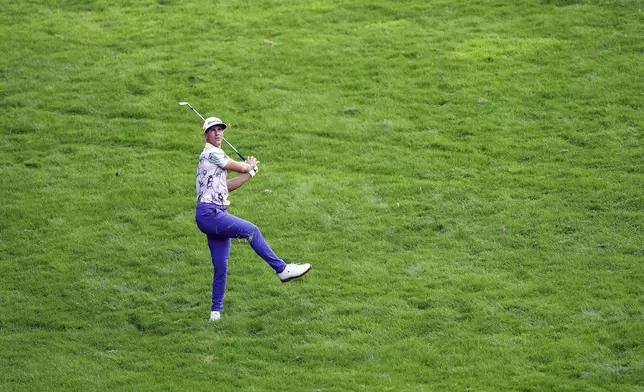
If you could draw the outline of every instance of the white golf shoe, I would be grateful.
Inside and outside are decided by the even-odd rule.
[[[211,311],[211,312],[210,316],[209,321],[215,321],[219,320],[221,316],[219,311]]]
[[[282,283],[286,283],[287,282],[301,277],[305,275],[311,268],[311,264],[287,264],[283,272],[277,274]]]

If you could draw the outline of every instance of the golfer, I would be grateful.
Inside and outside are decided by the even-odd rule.
[[[205,147],[200,156],[196,176],[197,205],[196,210],[196,224],[201,231],[206,234],[214,269],[212,288],[212,301],[210,321],[219,320],[225,293],[231,238],[245,238],[256,253],[269,264],[283,283],[304,276],[311,268],[311,264],[287,264],[274,253],[264,239],[258,228],[253,224],[228,213],[228,193],[237,189],[257,174],[259,161],[255,157],[249,156],[244,163],[229,158],[221,148],[226,124],[216,117],[210,117],[205,120],[203,127],[206,142]],[[227,171],[242,173],[233,179],[227,180]]]

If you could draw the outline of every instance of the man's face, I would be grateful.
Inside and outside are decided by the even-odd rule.
[[[209,128],[205,133],[205,137],[207,142],[219,148],[223,142],[224,132],[225,127],[222,125],[216,125]]]

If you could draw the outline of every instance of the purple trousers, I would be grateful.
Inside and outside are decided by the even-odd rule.
[[[276,256],[264,239],[259,229],[254,224],[227,213],[226,207],[208,203],[198,203],[196,209],[196,224],[201,231],[206,234],[214,269],[212,288],[212,311],[221,311],[223,307],[223,301],[225,292],[228,267],[228,260],[230,252],[231,238],[246,238],[254,251],[278,273],[282,272],[286,267],[285,262]]]

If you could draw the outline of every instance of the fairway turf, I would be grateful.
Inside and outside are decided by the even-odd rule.
[[[644,391],[644,3],[635,0],[435,1],[178,1],[22,1],[0,0],[0,391]],[[314,269],[302,279],[284,285],[244,241],[233,240],[224,312],[219,323],[208,323],[212,269],[206,239],[194,224],[195,169],[203,144],[200,119],[177,102],[188,101],[204,116],[218,116],[229,125],[225,137],[239,150],[262,161],[259,174],[231,196],[231,213],[256,223],[275,252],[288,262],[311,263]]]

